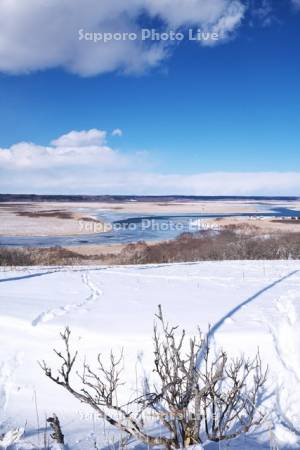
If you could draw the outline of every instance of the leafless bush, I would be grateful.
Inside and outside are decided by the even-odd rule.
[[[283,233],[268,235],[258,234],[253,226],[239,226],[231,225],[219,232],[203,231],[199,233],[186,233],[173,240],[150,244],[143,241],[126,245],[120,252],[111,252],[97,253],[88,255],[61,247],[43,248],[21,248],[15,249],[0,247],[0,266],[50,265],[108,264],[150,264],[197,261],[240,260],[261,260],[300,259],[300,233]]]
[[[25,250],[12,249],[4,248],[0,248],[0,265],[3,266],[29,266],[34,264],[34,259],[32,254]]]
[[[89,364],[84,363],[82,374],[79,374],[80,388],[73,376],[78,355],[77,351],[71,351],[70,340],[70,331],[68,327],[61,335],[65,348],[63,352],[54,350],[62,364],[56,373],[44,361],[41,366],[46,376],[65,389],[81,402],[89,405],[102,418],[122,432],[150,446],[161,445],[168,449],[174,449],[208,441],[218,441],[231,439],[249,431],[255,426],[261,424],[264,418],[258,407],[259,395],[266,380],[266,372],[262,372],[262,365],[258,354],[253,362],[242,357],[230,360],[225,352],[221,352],[214,358],[207,340],[203,338],[200,332],[196,337],[187,338],[185,331],[178,332],[177,327],[171,327],[165,320],[160,306],[154,328],[154,382],[146,381],[147,389],[142,396],[121,407],[118,402],[118,390],[123,383],[121,379],[123,354],[117,357],[111,352],[109,365],[104,365],[100,354],[97,359],[97,369],[93,369]],[[146,430],[144,417],[149,413],[156,418],[160,427],[159,435],[151,434]]]
[[[232,227],[221,231],[217,233],[213,233],[209,231],[198,233],[185,233],[176,239],[151,245],[140,246],[135,254],[134,247],[135,244],[131,244],[130,248],[126,247],[121,254],[115,256],[115,263],[122,264],[130,264],[141,263],[145,264],[156,263],[165,263],[199,261],[230,260],[262,260],[296,259],[300,258],[300,233],[283,233],[265,236],[258,234],[250,227],[246,229],[242,228]]]
[[[19,266],[46,265],[59,265],[57,264],[66,265],[79,264],[79,261],[83,261],[85,260],[84,256],[70,250],[61,247],[43,248],[17,248],[15,249],[0,247],[0,266],[8,266],[12,267]]]

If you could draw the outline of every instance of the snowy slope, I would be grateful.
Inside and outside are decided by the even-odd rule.
[[[109,429],[98,423],[89,410],[49,381],[42,373],[36,361],[44,359],[54,364],[53,347],[60,347],[59,332],[67,325],[71,326],[74,345],[91,361],[98,352],[106,354],[112,348],[125,350],[125,374],[133,396],[140,391],[136,381],[137,373],[151,371],[153,315],[160,302],[170,322],[183,326],[190,332],[195,331],[198,324],[204,332],[211,324],[214,344],[221,345],[234,354],[241,352],[251,356],[260,348],[263,363],[270,365],[269,384],[269,397],[264,406],[269,416],[264,428],[240,441],[233,441],[230,448],[251,449],[270,448],[270,440],[280,448],[297,448],[297,436],[287,430],[300,427],[300,261],[210,262],[154,266],[75,268],[34,268],[0,272],[0,420],[4,430],[17,426],[26,426],[26,441],[37,443],[42,441],[46,415],[55,412],[61,419],[70,450],[91,450],[95,432],[99,447],[107,446],[110,436]],[[208,448],[227,448],[223,443],[221,447],[208,446]],[[34,448],[24,443],[20,448]],[[271,430],[275,422],[275,430]]]

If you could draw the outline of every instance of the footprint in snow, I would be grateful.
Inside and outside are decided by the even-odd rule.
[[[86,312],[87,310],[86,306],[90,303],[92,303],[97,300],[100,295],[102,295],[102,291],[90,280],[90,276],[85,273],[81,277],[83,284],[87,286],[91,293],[82,301],[77,303],[69,304],[56,308],[47,311],[42,313],[35,318],[32,322],[32,326],[35,327],[41,323],[45,323],[50,321],[54,319],[65,315],[74,311]]]

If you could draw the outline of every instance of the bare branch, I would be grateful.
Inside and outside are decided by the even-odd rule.
[[[123,350],[117,357],[111,351],[108,364],[104,364],[101,353],[98,356],[95,368],[84,362],[81,375],[76,372],[81,385],[79,389],[74,386],[72,378],[78,355],[77,351],[72,352],[70,346],[70,331],[67,327],[61,335],[64,345],[64,352],[53,350],[61,363],[55,375],[49,366],[43,361],[40,365],[48,378],[65,389],[81,402],[89,405],[96,413],[110,424],[128,435],[150,446],[160,445],[169,450],[184,447],[202,442],[200,436],[206,435],[206,439],[216,442],[237,437],[263,422],[265,416],[258,410],[259,395],[266,381],[267,372],[263,372],[259,352],[253,361],[247,360],[242,356],[235,359],[229,359],[226,353],[221,351],[214,358],[211,354],[207,339],[203,338],[201,332],[196,336],[187,338],[185,331],[169,325],[165,318],[159,305],[154,326],[153,340],[154,350],[154,383],[147,382],[147,393],[122,406],[118,405],[118,390],[122,385]],[[155,437],[145,430],[143,415],[147,411],[152,412],[163,428],[160,435]],[[203,361],[199,368],[199,360]]]

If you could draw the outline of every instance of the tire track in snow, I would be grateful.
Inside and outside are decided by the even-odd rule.
[[[82,309],[90,303],[97,301],[98,299],[103,293],[91,280],[89,274],[86,272],[81,275],[81,279],[84,285],[90,290],[90,294],[82,301],[78,303],[73,303],[58,307],[59,308],[54,308],[40,314],[32,321],[32,326],[34,327],[42,323],[48,322],[58,317],[61,317],[69,313]]]
[[[272,283],[266,286],[244,301],[231,310],[224,316],[212,326],[208,334],[209,339],[213,337],[216,331],[218,331],[221,326],[225,323],[225,321],[233,316],[244,307],[252,302],[261,296],[261,295],[270,290],[274,287],[295,275],[300,273],[300,270],[295,270],[276,280]]]
[[[2,278],[0,279],[0,283],[12,282],[15,281],[26,280],[37,277],[40,277],[52,274],[57,272],[59,270],[50,270],[52,271],[47,271],[36,273],[18,276],[13,277],[9,278]]]
[[[274,287],[295,275],[300,273],[300,269],[293,271],[282,277],[276,280],[270,284],[264,287],[250,297],[245,300],[232,309],[212,326],[207,334],[207,339],[209,343],[214,341],[215,337],[215,333],[225,324],[230,320],[233,320],[233,316],[238,312],[253,302],[262,295],[266,292],[270,290]],[[203,360],[205,353],[204,351],[200,351],[197,360],[197,365],[200,366]]]

